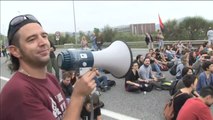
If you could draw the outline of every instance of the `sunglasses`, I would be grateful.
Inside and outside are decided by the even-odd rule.
[[[26,20],[38,21],[33,15],[27,14],[25,15],[21,15],[16,17],[11,20],[10,25],[11,26],[15,26],[21,23]]]

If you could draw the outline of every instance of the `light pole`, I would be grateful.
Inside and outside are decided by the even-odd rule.
[[[75,39],[75,43],[77,46],[77,40],[76,29],[76,25],[75,12],[74,0],[73,1],[73,13],[74,21],[74,25],[75,35],[74,33]]]

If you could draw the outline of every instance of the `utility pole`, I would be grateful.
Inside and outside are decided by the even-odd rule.
[[[73,1],[73,13],[74,21],[74,25],[75,35],[74,33],[75,39],[75,43],[77,46],[77,41],[76,28],[76,24],[75,13],[75,9],[74,0]]]

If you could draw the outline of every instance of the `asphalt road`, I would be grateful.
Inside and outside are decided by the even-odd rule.
[[[119,79],[115,78],[109,74],[105,74],[107,75],[109,79],[112,79],[116,81],[116,86],[112,87],[109,91],[105,92],[101,92],[101,96],[100,97],[101,101],[103,101],[105,105],[102,112],[104,120],[118,120],[116,119],[123,120],[129,120],[132,118],[119,118],[117,114],[125,115],[136,119],[143,120],[164,120],[163,115],[163,109],[166,102],[169,98],[169,92],[167,91],[158,91],[154,90],[151,92],[145,94],[143,93],[130,93],[125,91],[124,86],[124,79]],[[11,76],[11,75],[7,67],[7,66],[6,62],[5,64],[6,58],[0,58],[1,60],[1,76],[8,78]],[[134,58],[137,54],[141,54],[145,55],[145,53],[149,50],[139,49],[132,49],[132,53]],[[164,72],[168,80],[173,79],[173,75],[172,77],[168,72]],[[58,49],[55,54],[57,54],[63,50],[64,49]],[[1,88],[5,83],[6,82],[1,80]],[[117,115],[113,115],[112,113],[107,113],[106,110],[108,111],[108,110],[114,113]]]

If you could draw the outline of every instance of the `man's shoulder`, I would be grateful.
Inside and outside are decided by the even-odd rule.
[[[24,85],[24,81],[21,79],[24,79],[24,76],[20,75],[23,73],[15,72],[10,79],[6,84],[5,87],[8,86],[16,87],[23,86]]]
[[[202,78],[206,76],[205,73],[205,71],[201,72],[199,75],[199,77],[203,77]]]
[[[2,90],[1,93],[7,95],[14,95],[14,94],[18,95],[25,94],[26,90],[26,89],[31,88],[24,80],[21,80],[22,78],[20,74],[21,73],[15,73],[11,78],[5,85]]]
[[[144,70],[145,69],[144,65],[141,65],[139,69],[140,70]]]

